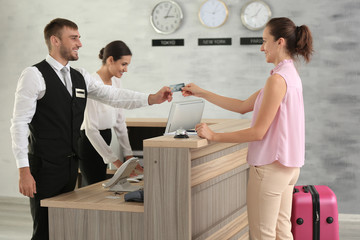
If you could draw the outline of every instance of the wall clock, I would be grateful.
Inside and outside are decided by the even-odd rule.
[[[256,31],[261,29],[265,27],[267,23],[270,19],[272,14],[269,5],[263,1],[259,0],[253,0],[244,5],[241,10],[241,20],[244,26],[250,30]]]
[[[226,21],[228,17],[228,8],[224,2],[220,0],[206,0],[201,6],[199,12],[199,18],[201,23],[205,26],[211,28],[216,28],[222,26]]]
[[[154,7],[151,14],[150,19],[151,24],[155,31],[162,34],[169,34],[175,32],[180,26],[182,22],[183,16],[182,10],[181,8],[176,2],[172,1],[163,1],[154,6]]]

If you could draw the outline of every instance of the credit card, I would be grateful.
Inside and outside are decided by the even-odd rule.
[[[185,84],[183,83],[179,83],[181,84],[177,84],[171,85],[169,86],[172,92],[176,92],[181,91],[181,88],[185,87]]]

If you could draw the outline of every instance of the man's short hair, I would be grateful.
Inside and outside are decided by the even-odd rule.
[[[51,50],[50,37],[53,36],[53,35],[59,37],[57,38],[61,38],[62,30],[64,27],[68,27],[77,30],[78,28],[78,26],[73,22],[69,20],[61,18],[55,18],[57,19],[53,19],[50,23],[48,23],[44,29],[44,35],[45,41],[48,47],[49,51]]]

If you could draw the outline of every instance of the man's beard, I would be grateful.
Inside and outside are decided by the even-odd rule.
[[[78,60],[79,56],[78,58],[78,55],[73,56],[72,53],[71,55],[72,50],[69,51],[68,49],[62,46],[61,45],[60,52],[61,56],[68,61],[74,61]]]

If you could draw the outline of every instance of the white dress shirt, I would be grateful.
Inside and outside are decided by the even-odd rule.
[[[85,130],[86,135],[93,146],[103,159],[104,163],[110,163],[115,161],[120,158],[114,153],[109,145],[108,145],[100,134],[99,130],[111,129],[113,128],[117,137],[118,141],[120,145],[120,149],[124,156],[129,156],[133,155],[130,144],[128,136],[127,126],[126,125],[124,112],[122,108],[115,108],[97,101],[92,100],[88,99],[85,111],[84,120],[80,130]],[[112,79],[112,86],[117,88],[121,88],[121,79],[114,77]],[[102,84],[104,84],[100,76],[96,73],[91,75],[98,81]]]
[[[15,99],[13,115],[10,130],[12,138],[12,146],[13,152],[18,168],[20,168],[29,166],[28,153],[28,144],[29,129],[28,125],[31,121],[36,111],[37,100],[41,99],[44,96],[46,89],[45,81],[40,71],[35,67],[27,67],[22,73],[19,79],[15,95]],[[148,106],[148,98],[149,94],[140,93],[129,90],[115,88],[102,84],[91,76],[92,75],[83,69],[76,69],[84,76],[88,94],[88,98],[96,100],[114,107],[130,109]],[[52,67],[61,80],[65,83],[62,74],[60,71],[63,66],[48,54],[46,60]],[[66,67],[70,67],[68,63]]]

